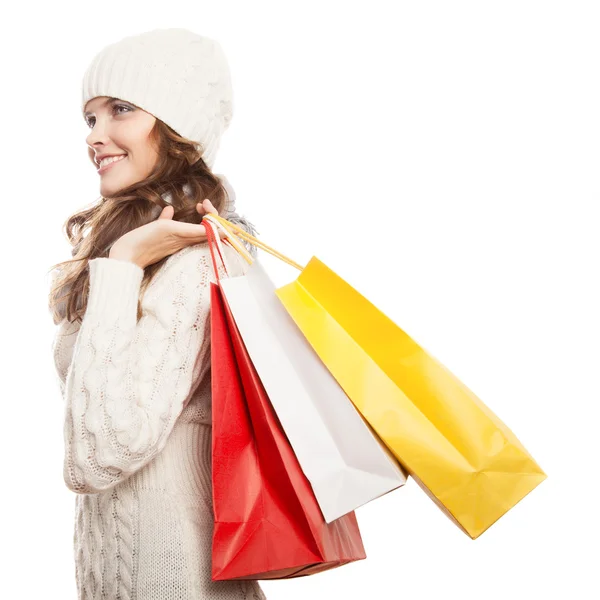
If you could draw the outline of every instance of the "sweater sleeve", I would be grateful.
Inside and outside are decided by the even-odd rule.
[[[65,386],[71,358],[79,329],[79,324],[76,322],[71,323],[65,317],[56,327],[55,334],[52,343],[52,355],[61,395],[64,400],[65,392]]]
[[[168,259],[146,291],[142,300],[142,316],[136,324],[138,298],[144,270],[134,263],[112,258],[96,258],[89,262],[89,291],[87,308],[76,339],[64,387],[65,410],[64,433],[65,449],[63,475],[67,487],[76,493],[85,494],[107,490],[125,480],[152,460],[164,447],[178,417],[187,404],[196,374],[200,372],[203,361],[210,360],[208,321],[210,310],[210,281],[216,281],[208,244],[201,244],[185,248]],[[240,263],[231,256],[236,251],[228,247],[226,257],[231,265],[238,265],[233,275],[241,273]],[[220,276],[226,276],[218,265]]]

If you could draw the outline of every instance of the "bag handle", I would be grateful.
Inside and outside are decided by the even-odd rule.
[[[253,258],[229,227],[234,225],[228,221],[224,220],[229,225],[227,226],[216,220],[206,220],[219,230],[224,232],[225,237],[222,241],[232,247],[250,264],[252,264]]]
[[[220,258],[224,269],[227,275],[229,275],[229,273],[225,259],[222,250],[221,241],[219,237],[213,229],[213,222],[208,223],[204,223],[208,243],[215,275],[217,282],[220,281],[219,273],[215,256],[215,246]]]
[[[268,252],[277,258],[301,271],[305,268],[291,259],[280,253],[235,224],[228,221],[222,217],[211,213],[204,216],[202,221],[207,220],[217,226],[222,226],[230,240],[229,235],[235,239],[234,231],[242,238],[256,246]],[[237,245],[240,242],[236,240],[232,244],[237,251],[244,257],[249,264],[252,264],[253,260],[249,254],[244,248],[241,252]]]

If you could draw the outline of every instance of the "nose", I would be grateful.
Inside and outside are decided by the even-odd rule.
[[[86,143],[92,148],[99,146],[106,145],[109,139],[108,134],[108,127],[104,124],[102,119],[96,117],[96,120],[92,128],[86,138]]]

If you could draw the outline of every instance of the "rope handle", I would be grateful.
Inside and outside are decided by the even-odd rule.
[[[206,219],[218,227],[221,226],[225,233],[227,239],[250,265],[254,260],[248,252],[237,239],[236,235],[246,240],[256,246],[264,250],[293,267],[301,271],[305,268],[291,259],[280,253],[246,231],[242,228],[220,216],[210,213],[203,216],[203,220]]]
[[[221,241],[225,244],[232,247],[251,265],[253,261],[253,258],[235,234],[226,226],[215,220],[206,219],[208,224],[216,230],[220,230],[224,232],[225,238]]]
[[[218,253],[225,272],[228,276],[229,274],[226,262],[222,250],[221,241],[217,233],[213,229],[213,223],[211,222],[205,224],[206,235],[213,265],[215,275],[217,282],[220,281],[219,271],[217,265],[217,260],[215,256],[215,248]]]

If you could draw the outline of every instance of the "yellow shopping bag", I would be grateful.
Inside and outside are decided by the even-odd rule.
[[[296,280],[276,290],[277,296],[308,341],[359,411],[385,444],[419,484],[457,525],[474,540],[544,480],[546,475],[508,427],[468,388],[392,321],[345,281],[314,256],[304,269],[222,218],[215,217],[221,224],[302,271]]]

